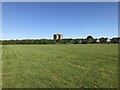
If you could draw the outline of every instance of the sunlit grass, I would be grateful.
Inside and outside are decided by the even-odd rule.
[[[97,44],[89,45],[91,44],[87,44],[83,45],[9,45],[3,46],[3,87],[7,88],[14,87],[18,88],[22,87],[26,88],[51,87],[63,87],[76,88],[74,87],[82,88],[86,88],[90,87],[91,88],[100,87],[104,88],[106,87],[110,88],[110,87],[114,88],[117,87],[118,83],[118,76],[117,78],[118,70],[118,64],[117,66],[118,58],[118,45],[116,44]]]
[[[0,43],[0,89],[2,89],[2,45]]]

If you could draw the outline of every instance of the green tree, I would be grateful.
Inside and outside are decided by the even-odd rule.
[[[87,39],[87,43],[92,43],[94,40],[95,39],[91,36],[88,36]]]

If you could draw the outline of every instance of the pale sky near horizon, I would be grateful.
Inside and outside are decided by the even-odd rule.
[[[39,39],[43,38],[52,39],[53,35],[53,34],[60,33],[64,35],[64,38],[85,38],[89,35],[91,35],[95,38],[106,37],[110,38],[119,36],[118,35],[118,3],[116,2],[43,2],[30,2],[4,2],[2,8],[2,18],[3,30],[2,28],[3,35],[3,39]]]

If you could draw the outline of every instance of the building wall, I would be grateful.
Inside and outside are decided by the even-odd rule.
[[[53,35],[53,39],[56,39],[56,35]]]
[[[63,39],[63,35],[61,34],[54,34],[53,37],[53,39],[58,40],[59,39]]]

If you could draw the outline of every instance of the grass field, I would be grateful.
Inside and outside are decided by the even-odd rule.
[[[23,88],[21,87],[28,88],[41,88],[45,87],[49,88],[49,87],[53,88],[55,87],[60,88],[58,87],[67,88],[97,88],[95,87],[104,88],[112,88],[110,87],[116,88],[118,85],[118,76],[117,78],[118,70],[118,64],[117,66],[118,58],[118,45],[116,44],[99,44],[93,45],[87,44],[83,45],[84,44],[80,45],[4,45],[3,48],[3,58],[2,56],[3,62],[2,62],[3,67],[2,71],[3,75],[3,87],[6,88],[12,88],[10,87],[19,88]]]
[[[0,90],[2,89],[2,45],[0,43]]]

